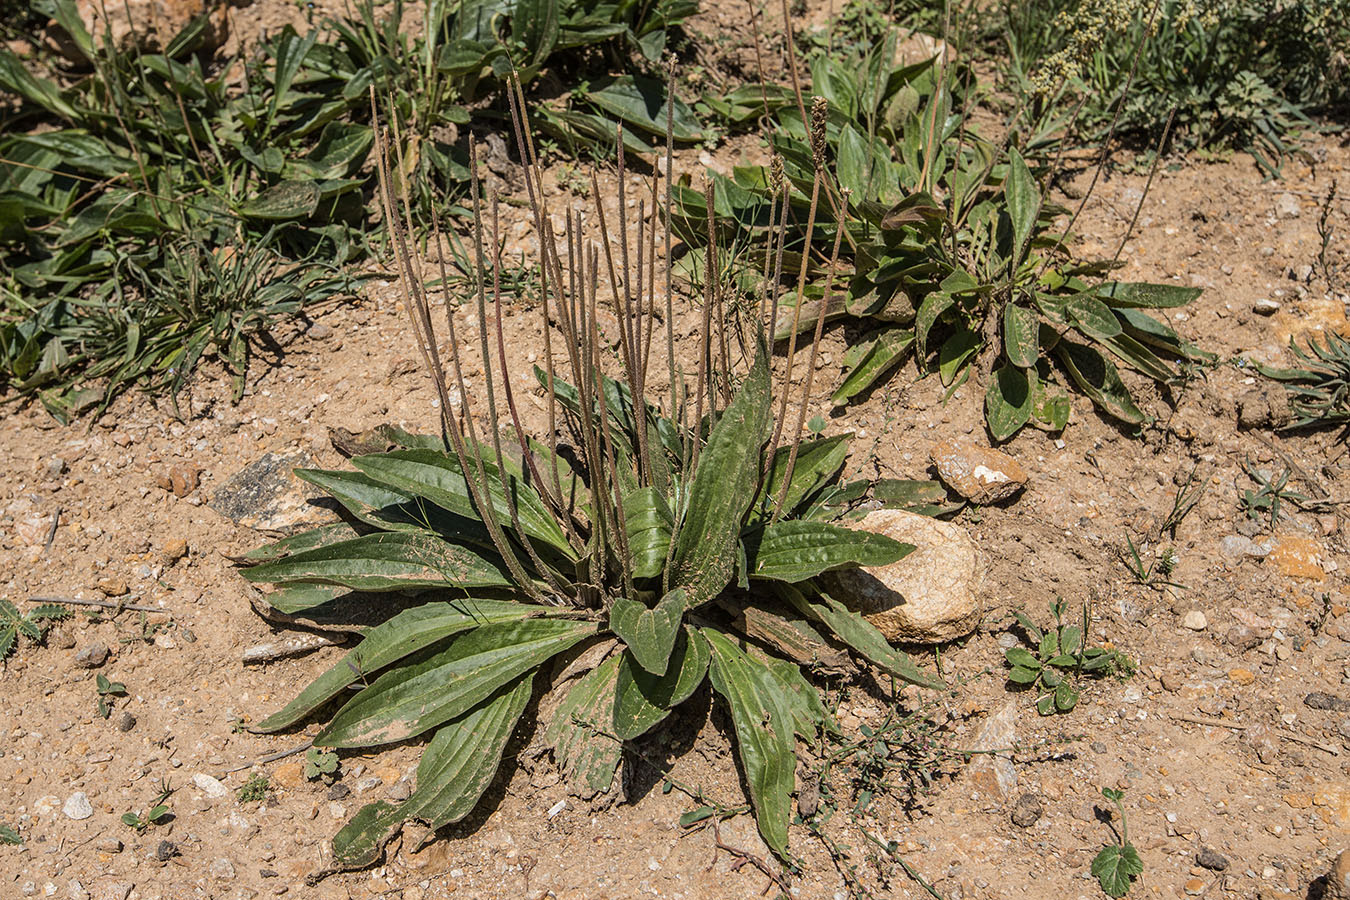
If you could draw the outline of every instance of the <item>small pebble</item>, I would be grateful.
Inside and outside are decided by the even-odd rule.
[[[1281,309],[1281,303],[1267,298],[1258,298],[1253,305],[1253,312],[1259,315],[1266,316],[1272,316]]]
[[[1224,871],[1229,866],[1229,861],[1226,857],[1209,847],[1205,847],[1197,853],[1195,858],[1197,865],[1212,871]]]
[[[166,840],[161,840],[154,851],[154,855],[155,859],[162,862],[166,862],[178,854],[178,850],[176,846],[173,842]]]
[[[69,797],[63,807],[64,815],[73,820],[82,820],[90,818],[94,811],[85,792],[76,792]]]
[[[229,792],[225,785],[215,778],[202,772],[192,776],[192,783],[209,798],[218,799],[227,796]]]
[[[1186,628],[1196,631],[1202,631],[1207,627],[1208,623],[1207,619],[1204,613],[1198,610],[1191,610],[1185,614],[1182,621],[1182,625]]]
[[[1338,712],[1345,712],[1350,711],[1350,701],[1336,696],[1321,692],[1311,692],[1304,697],[1304,704],[1312,709],[1325,710],[1330,710]]]
[[[235,879],[235,869],[233,864],[228,858],[219,858],[212,863],[209,870],[212,878],[219,881],[228,881]]]
[[[1024,793],[1018,798],[1010,817],[1013,824],[1022,828],[1027,828],[1035,824],[1040,818],[1044,811],[1043,804],[1034,794]]]
[[[96,841],[94,845],[95,850],[102,853],[118,853],[122,851],[124,845],[119,839],[106,837]]]
[[[136,727],[137,721],[134,715],[124,710],[118,720],[117,727],[122,732],[130,732]]]
[[[74,665],[79,668],[92,669],[102,666],[107,660],[110,654],[110,650],[107,645],[101,642],[96,642],[83,648],[75,655]]]

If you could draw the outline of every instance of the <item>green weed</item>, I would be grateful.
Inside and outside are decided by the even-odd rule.
[[[1027,106],[1036,122],[1068,121],[1072,132],[1098,142],[1110,133],[1157,135],[1174,116],[1173,145],[1185,148],[1248,150],[1261,168],[1273,176],[1296,147],[1298,134],[1316,127],[1308,115],[1346,100],[1345,47],[1350,38],[1350,2],[1335,0],[1127,0],[1105,4],[1080,0],[1025,1],[1005,4],[1001,33],[1006,34],[1011,55],[1010,82],[1014,91],[1039,98]]]
[[[1028,424],[1057,432],[1069,421],[1069,389],[1081,391],[1104,413],[1133,426],[1147,422],[1116,364],[1164,385],[1180,380],[1181,368],[1213,359],[1148,312],[1187,306],[1199,289],[1102,280],[1115,262],[1076,263],[1054,221],[1067,211],[1046,201],[1043,183],[1018,148],[982,139],[965,112],[970,73],[934,60],[894,69],[894,33],[859,57],[816,57],[811,60],[811,116],[790,88],[748,86],[707,105],[733,125],[772,113],[769,143],[777,157],[770,166],[739,167],[730,178],[718,176],[717,221],[749,247],[731,280],[744,292],[767,297],[776,314],[774,337],[793,353],[798,339],[837,321],[856,335],[842,361],[845,373],[831,400],[839,407],[863,396],[912,354],[921,373],[936,372],[949,395],[973,377],[985,394],[986,423],[995,441],[1007,440]],[[692,242],[708,231],[697,194],[677,189],[683,235]],[[789,270],[768,266],[781,234]]]
[[[67,618],[70,614],[69,610],[56,604],[46,604],[38,606],[22,614],[10,601],[0,598],[0,663],[14,650],[19,634],[35,643],[42,640],[51,622]]]
[[[258,802],[265,799],[270,788],[269,778],[264,774],[254,774],[246,782],[237,789],[237,798],[240,803]]]
[[[133,812],[124,813],[121,818],[122,823],[138,832],[143,832],[152,825],[164,824],[172,818],[169,807],[165,802],[174,791],[167,780],[161,780],[157,797],[152,803],[148,809],[141,813]]]
[[[500,318],[480,336],[487,416],[481,436],[467,410],[462,423],[447,400],[451,386],[463,384],[461,350],[452,329],[447,359],[429,351],[425,360],[442,399],[441,435],[421,436],[390,429],[399,450],[352,457],[356,471],[297,471],[343,504],[353,523],[325,527],[255,551],[246,579],[277,585],[268,602],[297,614],[349,593],[417,591],[420,602],[365,633],[363,643],[257,728],[270,733],[304,721],[351,685],[363,684],[315,738],[317,749],[376,746],[430,734],[412,798],[397,807],[378,801],[359,812],[333,839],[337,866],[368,866],[400,823],[413,815],[437,827],[467,816],[491,781],[542,665],[595,647],[577,676],[558,686],[560,702],[541,734],[571,789],[587,797],[611,791],[625,743],[652,730],[707,680],[728,707],[760,833],[784,860],[796,761],[794,733],[808,739],[837,727],[801,668],[829,649],[828,634],[899,679],[936,685],[861,617],[833,600],[815,580],[823,571],[898,560],[910,547],[832,523],[847,507],[833,503],[849,436],[802,439],[810,388],[790,403],[791,380],[771,378],[766,349],[767,309],[745,323],[749,372],[733,372],[732,322],[721,317],[708,279],[693,372],[677,363],[672,335],[674,294],[667,279],[664,311],[656,308],[658,229],[644,190],[631,221],[623,192],[613,222],[597,195],[592,216],[607,249],[603,260],[578,219],[556,244],[546,226],[539,237],[547,288],[540,304],[547,367],[533,372],[555,428],[533,441],[518,426],[518,373],[507,371]],[[496,199],[483,207],[474,192],[475,300],[481,322],[501,308],[497,261],[482,251],[498,229]],[[617,380],[605,375],[596,319],[601,266],[615,271],[609,300],[621,322]],[[424,265],[407,240],[387,175],[399,162],[396,145],[382,160],[382,198],[399,273],[419,272]],[[424,348],[438,347],[423,281],[401,279]],[[535,167],[528,168],[536,224],[549,222]],[[647,389],[648,361],[667,368],[669,393]],[[654,182],[649,197],[655,211],[661,192]],[[622,153],[617,184],[627,190]],[[668,333],[659,340],[658,313]]]
[[[113,706],[114,698],[126,696],[127,692],[126,686],[120,682],[114,682],[99,673],[96,677],[97,705],[97,714],[104,719],[109,719]]]
[[[1114,805],[1120,817],[1121,826],[1117,841],[1104,845],[1092,862],[1091,874],[1096,877],[1103,891],[1110,897],[1119,898],[1128,894],[1134,880],[1143,873],[1143,864],[1135,848],[1129,841],[1127,818],[1123,805],[1124,791],[1110,788],[1102,788],[1102,795]]]
[[[1005,650],[1005,658],[1011,669],[1007,679],[1013,684],[1024,685],[1037,691],[1036,708],[1041,715],[1069,712],[1076,706],[1080,696],[1080,680],[1085,676],[1127,675],[1133,671],[1134,663],[1115,649],[1085,646],[1091,623],[1088,604],[1083,605],[1081,625],[1064,624],[1062,617],[1066,603],[1057,599],[1049,605],[1055,621],[1053,627],[1043,630],[1021,611],[1013,614],[1031,643],[1032,651],[1016,647]]]

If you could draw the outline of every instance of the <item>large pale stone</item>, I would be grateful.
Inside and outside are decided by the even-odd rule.
[[[944,441],[935,445],[930,452],[930,456],[943,482],[973,503],[982,505],[996,503],[1006,499],[1021,490],[1027,481],[1027,474],[1021,465],[1008,454],[986,447]]]
[[[858,611],[893,643],[943,643],[967,635],[978,626],[982,611],[978,595],[986,573],[985,558],[966,531],[958,525],[902,510],[875,510],[850,527],[871,531],[914,546],[915,550],[892,565],[843,570],[827,576],[841,602]]]
[[[76,0],[75,9],[84,26],[98,46],[110,39],[114,46],[125,50],[135,46],[148,50],[162,50],[197,16],[206,14],[207,23],[198,49],[213,49],[223,44],[228,34],[229,20],[226,0]],[[72,55],[77,52],[71,43],[63,52]],[[235,0],[235,6],[247,5],[252,0]],[[66,42],[58,42],[58,47],[66,48]]]

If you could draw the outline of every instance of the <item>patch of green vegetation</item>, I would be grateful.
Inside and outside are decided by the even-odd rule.
[[[42,604],[22,614],[9,600],[0,598],[0,663],[14,650],[19,634],[35,643],[42,641],[51,622],[69,617],[70,613],[66,608],[55,604]]]
[[[770,375],[763,312],[740,322],[748,343],[749,371],[732,371],[734,323],[705,304],[695,372],[685,372],[669,336],[663,341],[672,394],[648,391],[643,373],[655,341],[657,273],[646,263],[638,279],[632,261],[656,258],[656,228],[629,228],[627,204],[593,196],[595,221],[620,210],[611,232],[626,242],[615,260],[614,303],[634,313],[620,338],[620,378],[604,374],[592,277],[600,264],[597,250],[586,256],[581,232],[541,244],[541,264],[550,274],[550,305],[562,331],[534,375],[560,428],[538,442],[521,433],[514,413],[520,373],[503,371],[501,323],[483,333],[487,417],[482,434],[451,411],[447,392],[463,380],[459,354],[427,361],[443,402],[440,437],[388,431],[398,450],[352,457],[355,471],[298,471],[340,502],[360,527],[328,526],[255,551],[243,577],[276,586],[267,601],[294,614],[360,592],[414,592],[420,602],[369,630],[357,648],[257,728],[265,733],[291,727],[357,686],[313,742],[316,748],[371,747],[429,735],[412,797],[399,806],[380,801],[361,809],[333,840],[338,866],[365,866],[376,860],[391,832],[411,816],[437,827],[466,817],[492,779],[542,665],[592,647],[573,677],[558,685],[559,705],[541,734],[571,789],[588,798],[612,790],[624,745],[655,728],[707,680],[728,708],[759,829],[769,847],[785,860],[798,735],[809,740],[838,727],[801,669],[839,643],[900,680],[938,687],[864,619],[832,598],[819,576],[830,570],[893,562],[912,547],[835,523],[864,491],[838,482],[850,436],[804,437],[809,383],[803,393]],[[501,302],[493,259],[474,270],[479,320]],[[420,281],[405,279],[423,344],[436,347],[428,294]],[[391,241],[402,273],[413,272],[410,246],[398,230]],[[475,248],[496,223],[475,203]],[[386,222],[399,222],[394,195],[385,191]],[[674,298],[669,292],[663,320],[670,325]]]
[[[1066,624],[1062,617],[1067,604],[1061,599],[1051,603],[1050,608],[1055,621],[1052,628],[1042,629],[1020,610],[1013,615],[1029,640],[1032,650],[1014,647],[1004,651],[1010,669],[1008,681],[1035,690],[1037,694],[1036,708],[1041,715],[1068,712],[1075,708],[1080,696],[1080,680],[1086,676],[1100,677],[1109,675],[1128,676],[1135,668],[1133,661],[1116,649],[1085,646],[1092,618],[1088,604],[1083,605],[1081,625]]]
[[[751,85],[705,103],[733,126],[771,114],[770,146],[777,157],[770,166],[739,166],[730,177],[716,176],[718,226],[747,250],[724,267],[723,279],[776,310],[774,337],[792,352],[799,338],[836,321],[857,334],[843,360],[844,376],[832,399],[840,407],[868,394],[912,354],[921,374],[937,373],[949,395],[971,379],[985,394],[986,422],[995,441],[1007,440],[1028,424],[1055,432],[1065,427],[1070,411],[1068,390],[1081,391],[1103,412],[1130,426],[1148,422],[1117,366],[1163,385],[1178,381],[1187,367],[1213,360],[1149,311],[1181,308],[1199,296],[1199,289],[1105,280],[1115,261],[1078,262],[1056,223],[1068,211],[1046,201],[1045,173],[1036,174],[1017,145],[999,145],[982,137],[968,117],[969,71],[935,60],[894,68],[895,33],[858,57],[815,55],[810,62],[811,112],[787,88]],[[682,235],[693,243],[708,233],[702,197],[688,188],[676,191]],[[786,242],[787,270],[770,266],[780,234]]]
[[[1102,788],[1102,795],[1114,805],[1120,817],[1121,826],[1117,841],[1104,845],[1092,862],[1091,873],[1097,879],[1102,890],[1109,896],[1115,898],[1124,897],[1129,891],[1134,881],[1143,871],[1143,864],[1135,848],[1129,840],[1127,819],[1123,804],[1124,791],[1111,788]]]
[[[102,674],[96,674],[96,690],[98,695],[97,704],[97,711],[99,716],[104,719],[109,719],[113,706],[114,698],[126,696],[127,692],[126,686],[120,682],[115,682],[110,680]]]
[[[152,825],[164,824],[172,819],[172,815],[168,806],[165,802],[174,790],[166,780],[161,780],[158,795],[149,808],[140,813],[134,812],[124,813],[121,818],[122,823],[138,832],[143,832]]]
[[[414,189],[411,214],[426,225],[434,206],[446,212],[468,178],[468,105],[498,122],[510,79],[527,85],[544,70],[588,76],[554,108],[532,103],[531,115],[569,142],[613,145],[614,129],[596,130],[597,111],[623,118],[631,149],[652,149],[638,134],[664,133],[664,86],[637,71],[662,56],[671,31],[697,7],[691,0],[661,0],[648,4],[563,0],[425,4],[421,36],[408,37],[401,2],[378,15],[370,1],[302,36],[289,26],[263,41],[249,59],[214,61],[198,52],[207,20],[196,18],[156,54],[113,45],[108,36],[87,33],[72,0],[44,0],[37,5],[64,29],[84,62],[72,68],[40,48],[36,64],[0,47],[0,92],[14,99],[0,123],[0,385],[38,399],[62,422],[90,409],[102,411],[118,393],[135,384],[176,397],[203,358],[217,357],[233,375],[237,400],[251,359],[274,352],[270,327],[320,302],[350,294],[360,281],[339,268],[369,250],[363,236],[372,179],[370,97],[378,92],[399,114],[395,178]],[[701,140],[702,132],[686,106],[675,104],[676,140]],[[588,79],[594,69],[628,74]]]
[[[1343,47],[1350,43],[1350,1],[1338,0],[1131,0],[1107,4],[1083,0],[1022,0],[1002,6],[1006,13],[989,31],[1005,35],[1011,51],[1010,85],[1015,92],[1037,98],[1028,108],[1040,123],[1073,118],[1070,133],[1098,142],[1110,131],[1145,136],[1151,143],[1172,121],[1172,147],[1214,150],[1230,148],[1248,151],[1265,172],[1276,176],[1284,159],[1296,150],[1298,134],[1316,128],[1309,116],[1350,100]]]
[[[254,774],[237,790],[237,798],[240,803],[258,802],[265,799],[270,788],[269,778],[264,774]]]

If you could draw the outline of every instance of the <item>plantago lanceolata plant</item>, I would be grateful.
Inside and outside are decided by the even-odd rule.
[[[558,703],[538,734],[574,792],[586,797],[612,791],[624,744],[645,734],[709,680],[728,708],[760,832],[773,851],[786,860],[796,741],[836,727],[801,668],[827,657],[849,663],[846,647],[903,681],[935,685],[864,620],[813,582],[827,569],[894,563],[912,547],[833,523],[859,489],[836,486],[849,436],[802,438],[806,397],[771,372],[766,344],[774,297],[739,318],[725,311],[715,238],[708,248],[697,339],[689,366],[675,350],[668,184],[654,177],[630,219],[623,154],[618,158],[617,221],[610,220],[594,177],[591,213],[567,212],[555,234],[518,86],[511,93],[515,136],[539,243],[539,309],[544,337],[537,377],[549,423],[539,440],[522,428],[517,372],[509,372],[496,248],[499,234],[498,198],[480,199],[472,146],[474,289],[481,339],[472,350],[447,314],[444,344],[437,333],[428,281],[450,282],[411,242],[406,187],[390,178],[399,141],[377,128],[384,221],[412,326],[439,395],[440,435],[418,436],[391,429],[400,449],[353,457],[354,471],[298,471],[344,505],[349,518],[253,552],[245,578],[278,586],[267,598],[276,609],[295,614],[352,593],[402,599],[357,647],[258,728],[266,733],[292,727],[354,688],[313,743],[320,748],[366,748],[428,736],[413,797],[399,805],[380,800],[359,811],[334,840],[337,867],[369,865],[401,822],[415,818],[436,828],[467,816],[492,781],[517,722],[535,694],[551,691]],[[604,305],[619,319],[617,355],[600,341],[597,315]],[[481,393],[471,405],[463,361],[471,356],[483,372]],[[561,684],[550,661],[573,660],[587,647],[589,667],[573,665]]]

